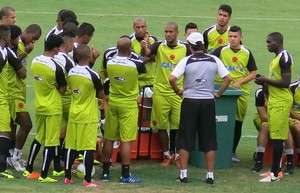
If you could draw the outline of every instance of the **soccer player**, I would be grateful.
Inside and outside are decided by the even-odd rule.
[[[78,25],[77,18],[76,14],[71,10],[61,9],[58,13],[56,23],[57,23],[47,34],[45,38],[45,44],[47,39],[49,35],[54,34],[58,35],[59,34],[63,32],[63,23],[67,20],[73,19],[72,20],[77,22],[77,26]]]
[[[41,55],[34,58],[31,67],[34,82],[35,98],[35,105],[36,121],[37,133],[32,143],[27,164],[26,170],[23,174],[23,176],[27,177],[33,172],[33,163],[42,144],[44,146],[43,161],[41,171],[41,175],[38,179],[39,182],[56,182],[57,180],[47,176],[50,164],[59,148],[60,142],[60,135],[62,116],[62,105],[61,94],[65,93],[67,84],[65,77],[64,70],[54,59],[54,56],[59,53],[59,48],[63,42],[63,40],[59,35],[52,34],[47,38],[46,47],[46,51]],[[60,165],[54,162],[54,170],[59,174],[64,173]]]
[[[22,149],[26,141],[28,135],[32,127],[32,123],[26,104],[24,96],[23,97],[22,92],[23,86],[22,88],[23,81],[26,77],[26,69],[21,63],[18,57],[16,52],[18,45],[19,41],[19,37],[22,33],[21,28],[15,25],[10,25],[11,37],[11,41],[10,46],[12,50],[9,49],[9,53],[8,57],[11,57],[14,61],[9,63],[7,67],[7,72],[6,72],[8,80],[8,91],[9,95],[7,97],[8,102],[10,109],[11,120],[11,124],[13,128],[12,131],[12,135],[16,135],[15,130],[16,128],[15,123],[20,124],[20,129],[19,129],[15,146],[12,156],[8,160],[17,171],[25,172],[25,166],[21,163],[22,153]]]
[[[54,57],[64,69],[65,75],[67,78],[67,75],[71,69],[75,66],[75,62],[68,55],[69,52],[73,50],[74,46],[75,35],[71,32],[62,32],[60,35],[64,41],[62,45],[61,45],[59,49],[59,53],[56,55]],[[61,128],[60,143],[60,152],[59,152],[61,160],[63,160],[64,154],[64,142],[66,130],[68,122],[69,112],[71,101],[71,97],[72,93],[69,84],[67,84],[67,89],[65,93],[61,94],[63,109],[63,115]],[[68,78],[67,81],[68,83]]]
[[[197,24],[196,24],[192,22],[191,22],[187,24],[186,24],[185,28],[185,32],[184,35],[186,39],[190,34],[194,32],[198,32],[198,28]]]
[[[76,52],[75,51],[79,44],[88,44],[92,38],[94,34],[95,30],[94,26],[92,24],[85,22],[84,22],[79,26],[75,39],[73,52],[72,50],[69,54],[72,59],[77,63],[76,54]],[[90,59],[90,66],[92,67],[99,56],[100,54],[99,50],[96,48],[91,47],[91,50],[92,56]]]
[[[147,41],[143,40],[141,41],[142,51],[142,55],[150,56],[155,54],[156,64],[156,70],[155,83],[153,89],[153,100],[151,116],[151,127],[158,129],[159,136],[163,151],[163,160],[160,166],[168,166],[173,160],[179,168],[179,155],[175,149],[175,138],[179,127],[180,113],[180,106],[183,99],[174,92],[169,82],[169,77],[173,69],[182,58],[190,54],[187,45],[177,39],[179,32],[177,23],[170,22],[165,25],[164,33],[165,31],[165,40],[156,42],[149,47]],[[183,84],[183,78],[178,79],[178,87],[182,90]],[[170,138],[167,132],[170,128]]]
[[[269,79],[262,75],[255,78],[255,83],[261,85],[267,85],[269,93],[268,108],[269,125],[270,135],[270,139],[273,143],[273,155],[272,166],[270,174],[266,177],[260,180],[260,182],[271,182],[278,181],[279,177],[278,175],[280,166],[281,158],[283,151],[283,141],[288,138],[289,123],[288,120],[292,106],[293,102],[293,97],[289,87],[291,82],[291,78],[293,62],[291,55],[284,49],[283,44],[283,37],[281,33],[277,32],[273,32],[268,35],[266,41],[269,52],[275,53],[275,58],[271,62],[269,69]]]
[[[18,56],[19,61],[21,61],[23,66],[26,68],[28,54],[31,53],[34,48],[34,43],[40,38],[41,34],[41,29],[39,25],[35,24],[30,24],[19,37],[19,41],[16,52]],[[14,165],[11,163],[11,159],[13,156],[18,157],[20,152],[18,150],[22,149],[27,138],[28,134],[30,130],[29,127],[23,129],[19,129],[17,133],[16,130],[17,126],[13,123],[11,127],[10,146],[10,151],[9,149],[10,156],[8,160],[10,165]],[[21,95],[23,96],[25,100],[24,103],[26,100],[26,79],[18,79],[21,88],[22,86],[22,91]],[[25,161],[20,158],[18,163],[23,163],[24,166]],[[13,152],[17,149],[16,153]],[[30,124],[30,122],[27,122],[28,120],[25,121]]]
[[[118,50],[118,55],[110,59],[107,63],[108,76],[110,80],[109,97],[109,101],[104,128],[105,128],[104,136],[105,140],[103,148],[103,153],[102,157],[103,163],[103,171],[100,179],[104,181],[110,180],[110,159],[112,154],[114,141],[119,140],[121,143],[121,148],[120,150],[122,162],[122,172],[120,180],[121,183],[141,183],[141,180],[130,174],[131,149],[132,141],[136,140],[137,132],[138,111],[137,98],[139,94],[138,83],[138,73],[146,73],[146,68],[142,61],[129,58],[131,51],[131,41],[127,37],[123,37],[118,40],[117,46]]]
[[[210,184],[214,184],[214,174],[215,150],[217,150],[216,124],[215,117],[215,99],[221,96],[227,89],[232,79],[221,60],[214,56],[205,53],[206,51],[203,40],[203,36],[198,32],[192,32],[187,38],[192,55],[183,58],[176,66],[169,78],[170,83],[174,92],[184,98],[181,107],[180,124],[176,142],[176,146],[179,150],[180,158],[180,175],[178,180],[183,183],[188,183],[187,175],[189,152],[195,150],[195,137],[198,132],[199,140],[199,150],[205,152],[206,167],[207,167],[206,183]],[[217,93],[214,93],[214,80],[216,73],[225,80]],[[180,89],[177,84],[177,80],[184,74],[184,85],[183,89]]]
[[[236,115],[234,139],[233,145],[232,156],[232,162],[240,162],[236,155],[236,150],[241,137],[242,127],[243,121],[245,117],[247,110],[248,102],[250,93],[249,82],[255,78],[256,74],[257,67],[252,52],[241,43],[243,37],[241,28],[238,26],[231,26],[228,33],[229,44],[220,47],[215,50],[212,54],[220,58],[229,72],[233,80],[230,85],[231,87],[243,90],[244,94],[238,97],[237,104],[237,111]]]
[[[231,18],[232,10],[231,6],[224,4],[219,7],[218,11],[217,20],[217,24],[214,25],[206,29],[203,34],[204,38],[205,48],[206,48],[208,53],[211,53],[217,48],[228,43],[229,43],[228,38],[228,33],[230,26],[229,27],[229,22]]]
[[[130,36],[132,43],[132,47],[133,51],[137,53],[139,55],[141,55],[141,46],[140,42],[143,40],[147,42],[149,47],[152,44],[157,41],[157,38],[149,34],[147,30],[147,26],[146,21],[143,17],[138,17],[134,19],[133,24],[134,33]],[[140,91],[144,86],[149,85],[153,85],[154,83],[155,65],[155,61],[150,61],[145,64],[147,69],[147,72],[139,75],[139,85]],[[139,57],[142,58],[142,56]]]
[[[91,174],[93,167],[93,154],[96,149],[97,133],[98,130],[99,114],[96,97],[100,98],[104,97],[103,89],[99,75],[89,67],[89,63],[91,55],[91,50],[86,44],[81,44],[76,49],[76,54],[78,61],[78,65],[69,70],[68,79],[72,93],[72,97],[68,123],[65,142],[66,153],[65,162],[66,163],[64,184],[71,184],[75,182],[71,177],[71,168],[74,161],[74,156],[76,151],[83,151],[83,162],[85,166],[85,172],[83,186],[88,187],[100,187],[102,185],[92,181]]]
[[[1,113],[0,120],[0,169],[0,175],[1,177],[5,177],[10,179],[14,179],[14,177],[11,172],[10,173],[7,169],[7,157],[9,150],[10,141],[9,139],[11,130],[10,125],[10,117],[9,106],[7,100],[8,93],[7,91],[8,85],[8,81],[5,68],[8,64],[7,65],[8,56],[7,58],[8,50],[5,48],[7,47],[10,40],[10,30],[8,26],[6,25],[0,25],[0,84],[0,109]]]
[[[6,25],[14,25],[16,21],[16,13],[14,9],[14,8],[7,6],[3,7],[2,8],[0,11],[0,18],[1,24]]]
[[[269,127],[267,110],[268,104],[268,93],[267,86],[263,86],[263,87],[256,90],[255,95],[255,103],[257,111],[257,112],[254,117],[254,124],[259,133],[258,132],[257,141],[257,145],[255,159],[255,165],[252,171],[257,173],[260,172],[263,167],[263,159],[265,151],[266,146],[269,140]],[[289,175],[293,174],[293,163],[294,153],[293,138],[290,131],[289,131],[289,135],[287,141],[286,139],[284,143],[286,158],[287,156],[287,161],[286,168],[284,172],[285,175]],[[279,176],[283,176],[282,171],[281,173],[280,171]],[[269,172],[268,172],[264,174],[269,174]]]

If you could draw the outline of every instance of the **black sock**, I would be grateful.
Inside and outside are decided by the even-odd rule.
[[[286,155],[287,159],[287,163],[289,163],[293,165],[293,156],[295,155],[291,154],[288,154]]]
[[[31,145],[30,151],[27,163],[26,170],[31,173],[33,170],[33,165],[36,157],[40,149],[41,145],[36,139],[34,139]]]
[[[264,152],[257,152],[257,163],[263,163],[263,160]]]
[[[16,141],[15,139],[11,140],[10,139],[10,144],[9,149],[15,149],[15,145]]]
[[[55,153],[55,147],[53,146],[49,147],[48,145],[48,147],[44,147],[43,157],[43,161],[41,175],[42,178],[46,178],[48,176],[48,172],[50,165],[50,164],[54,157]]]
[[[276,177],[278,177],[279,167],[280,169],[280,164],[283,152],[283,140],[275,139],[277,140],[272,139],[273,145],[273,161],[272,165],[271,172],[273,172]]]
[[[54,157],[53,162],[54,160],[54,170],[57,172],[61,172],[63,170],[61,166],[61,162],[59,161],[61,161],[60,152],[60,148],[61,147],[57,146],[55,148],[54,146],[55,152]]]
[[[74,155],[75,157],[75,151],[71,149],[66,149],[65,154],[65,177],[69,179],[71,179],[71,174],[72,166],[74,162],[75,158]]]
[[[91,182],[91,174],[93,167],[93,155],[94,151],[92,150],[86,150],[88,151],[84,151],[84,158],[85,170],[85,174],[84,178],[88,183]]]
[[[0,137],[0,148],[1,146],[0,151],[0,172],[2,172],[6,170],[7,168],[7,162],[6,164],[7,157],[9,150],[10,144],[10,140],[8,138],[4,137]]]
[[[236,153],[236,150],[240,140],[242,131],[242,126],[243,122],[239,121],[236,120],[235,123],[234,139],[233,145],[233,149],[232,153]]]
[[[110,162],[103,162],[102,168],[103,170],[103,176],[104,174],[109,175],[110,171],[109,168],[110,170]]]
[[[122,177],[127,178],[131,175],[129,173],[130,165],[123,165],[122,163]]]
[[[178,130],[170,130],[170,151],[174,153],[176,153],[175,145],[175,141],[177,133]]]
[[[60,142],[59,155],[62,161],[63,160],[64,160],[65,151],[64,153],[65,150],[64,143],[64,138],[60,138]]]

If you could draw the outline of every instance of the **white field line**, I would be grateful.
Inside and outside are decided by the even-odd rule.
[[[186,16],[180,15],[152,15],[146,14],[142,15],[130,14],[113,14],[115,13],[108,14],[88,13],[75,13],[78,15],[86,16],[105,17],[139,17],[137,16],[146,17],[165,18],[190,18],[209,19],[214,19],[217,17],[205,16],[192,16],[184,15]],[[243,18],[233,18],[236,20],[246,20],[265,21],[300,21],[300,18],[256,18],[247,17]],[[32,14],[53,15],[57,15],[57,12],[39,12],[21,11],[17,11],[18,14]]]

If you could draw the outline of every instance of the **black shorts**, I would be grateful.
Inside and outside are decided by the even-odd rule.
[[[205,152],[215,150],[217,150],[216,122],[215,113],[215,99],[184,99],[181,106],[181,113],[179,129],[176,140],[176,148],[180,149],[184,149],[188,151],[192,151],[195,150],[196,135],[198,135],[199,146],[199,150]]]

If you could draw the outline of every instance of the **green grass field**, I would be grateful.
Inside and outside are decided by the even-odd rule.
[[[268,34],[275,31],[283,32],[285,48],[290,52],[294,60],[293,80],[297,79],[300,73],[297,64],[300,60],[298,47],[300,40],[295,28],[299,25],[300,18],[298,15],[300,2],[296,0],[288,0],[283,2],[278,0],[270,0],[236,1],[232,0],[218,1],[204,0],[200,1],[194,0],[185,1],[175,0],[166,1],[158,0],[147,1],[131,0],[124,1],[120,0],[111,1],[103,0],[62,0],[58,1],[54,0],[26,0],[1,0],[0,7],[7,5],[14,7],[17,12],[17,24],[24,29],[30,24],[35,23],[41,25],[43,32],[42,37],[35,45],[35,50],[29,55],[29,60],[38,55],[42,54],[43,48],[43,39],[47,33],[56,23],[57,12],[61,9],[71,9],[77,13],[79,22],[89,22],[95,26],[96,31],[90,45],[100,49],[102,54],[105,49],[116,45],[118,37],[125,34],[129,35],[133,32],[132,22],[135,17],[141,16],[146,18],[149,32],[159,39],[164,39],[164,24],[170,21],[178,22],[180,30],[179,39],[184,40],[184,25],[189,22],[195,22],[201,31],[216,23],[217,10],[220,4],[224,3],[231,4],[233,11],[231,25],[239,25],[243,30],[243,44],[253,52],[258,68],[258,73],[267,75],[268,66],[274,55],[267,51],[265,39]],[[190,166],[189,171],[189,183],[184,185],[179,184],[175,180],[179,173],[178,169],[174,165],[167,168],[161,168],[158,162],[150,161],[134,161],[131,167],[133,173],[142,179],[143,183],[139,185],[121,185],[117,182],[120,175],[120,164],[115,164],[112,169],[113,181],[105,182],[103,187],[98,189],[86,188],[81,187],[81,179],[77,179],[79,183],[69,186],[63,185],[63,177],[59,178],[59,182],[52,184],[42,184],[35,181],[19,178],[14,180],[0,179],[0,192],[11,192],[15,193],[22,192],[43,192],[131,192],[235,192],[247,193],[252,192],[294,192],[299,191],[300,169],[295,168],[295,175],[284,177],[279,183],[266,184],[257,182],[261,178],[249,170],[253,167],[252,155],[256,145],[255,137],[257,133],[253,125],[252,120],[255,111],[254,100],[254,92],[258,86],[251,82],[251,95],[247,114],[243,128],[243,135],[237,152],[242,163],[233,164],[231,169],[215,170],[215,185],[209,186],[203,182],[206,170]],[[30,70],[28,70],[27,103],[30,109],[31,116],[34,123],[34,96]],[[24,151],[24,158],[27,158],[29,146],[36,131],[34,126],[25,146]],[[95,180],[99,180],[100,167],[96,166]],[[93,69],[98,70],[101,61],[100,57]],[[40,171],[40,157],[36,162],[36,169]],[[14,172],[18,177],[21,173]]]

